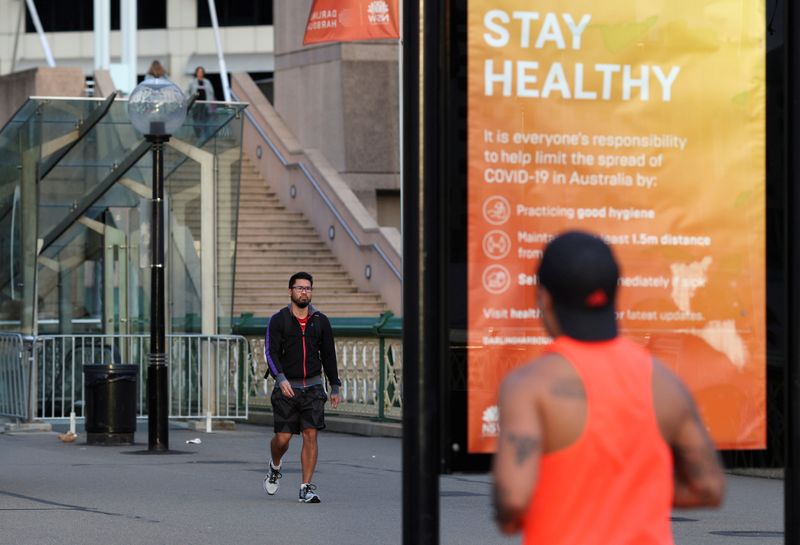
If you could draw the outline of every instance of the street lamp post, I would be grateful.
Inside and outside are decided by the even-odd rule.
[[[182,125],[186,115],[187,101],[180,89],[168,80],[161,78],[149,78],[137,86],[129,97],[128,110],[130,121],[151,145],[153,165],[151,236],[151,294],[150,349],[147,384],[148,428],[148,451],[169,451],[168,406],[168,373],[166,357],[165,312],[165,256],[163,147],[173,133]]]

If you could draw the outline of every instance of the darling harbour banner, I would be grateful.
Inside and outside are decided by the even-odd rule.
[[[399,0],[314,0],[311,7],[304,35],[304,45],[331,42],[344,42],[368,40],[396,39],[400,37]]]
[[[498,383],[508,371],[540,354],[549,341],[535,303],[536,273],[543,248],[558,232],[577,228],[601,235],[614,249],[622,268],[617,310],[623,333],[644,345],[680,375],[692,391],[719,449],[764,449],[766,439],[765,362],[765,46],[763,2],[736,0],[645,0],[575,1],[469,0],[468,126],[469,134],[468,207],[469,314],[468,325],[469,452],[493,452],[498,429],[496,401]]]

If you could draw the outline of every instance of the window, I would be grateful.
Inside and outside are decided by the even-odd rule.
[[[137,29],[163,29],[167,27],[167,3],[163,0],[137,0]],[[121,4],[120,0],[111,0],[111,26],[112,30],[120,30],[120,14]]]
[[[93,29],[93,0],[81,0],[66,2],[62,0],[36,0],[35,5],[44,31],[49,32],[72,31],[88,31]],[[36,32],[30,14],[26,11],[26,32]]]
[[[72,0],[68,2],[63,0],[36,0],[35,5],[45,32],[82,31],[92,31],[94,26],[94,0]],[[147,29],[166,28],[167,13],[166,4],[163,0],[137,0],[137,29]],[[120,0],[111,0],[111,30],[120,30]],[[26,12],[26,32],[36,32],[30,14]]]
[[[251,0],[219,0],[215,1],[218,21],[220,27],[231,26],[273,25],[273,11],[272,0],[255,1]],[[197,0],[198,16],[198,27],[208,27],[212,26],[209,8],[207,0]]]

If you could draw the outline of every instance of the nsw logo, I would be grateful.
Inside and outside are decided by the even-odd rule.
[[[495,437],[499,435],[499,411],[497,405],[492,405],[483,411],[482,418],[482,428],[481,433],[483,437]]]
[[[368,6],[367,10],[368,14],[367,17],[370,24],[378,25],[383,24],[391,24],[390,10],[389,6],[385,0],[373,0]]]

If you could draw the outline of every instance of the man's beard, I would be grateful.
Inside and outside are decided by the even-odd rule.
[[[302,308],[306,308],[310,303],[310,298],[305,300],[301,300],[298,298],[292,297],[292,301],[297,307]]]

